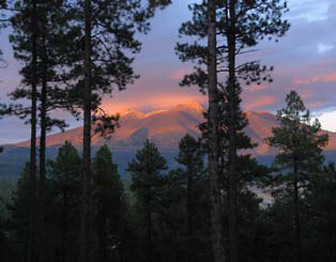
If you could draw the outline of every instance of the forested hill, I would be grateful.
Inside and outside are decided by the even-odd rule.
[[[178,148],[178,144],[181,138],[187,133],[197,137],[201,134],[197,126],[204,121],[203,115],[204,109],[202,105],[198,103],[189,103],[162,110],[145,113],[134,110],[129,110],[121,113],[120,126],[110,138],[104,138],[99,135],[95,135],[92,140],[92,144],[94,151],[103,144],[108,144],[112,151],[115,160],[123,171],[127,164],[127,162],[131,160],[136,150],[140,149],[147,138],[158,146],[159,150],[164,154],[168,161],[172,164],[174,160],[174,155]],[[246,113],[249,120],[249,126],[244,130],[259,146],[252,150],[252,154],[263,161],[268,161],[276,152],[265,143],[264,138],[271,136],[272,128],[279,124],[275,115],[267,112],[257,112],[251,111]],[[0,176],[19,175],[26,160],[28,160],[29,152],[29,141],[3,147],[5,150],[0,156]],[[82,141],[82,128],[80,127],[65,132],[50,135],[47,140],[48,152],[48,157],[53,158],[57,152],[57,148],[67,140],[80,149]],[[329,136],[329,143],[325,150],[327,155],[335,154],[336,150],[336,134],[331,132],[327,132]]]

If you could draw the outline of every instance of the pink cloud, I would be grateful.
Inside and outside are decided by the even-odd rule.
[[[250,102],[252,103],[247,104],[246,109],[248,111],[250,111],[259,108],[259,107],[271,105],[275,103],[276,101],[276,99],[274,97],[270,96],[265,96],[263,97],[262,97],[256,101]]]
[[[336,82],[336,72],[333,73],[319,76],[317,76],[304,78],[298,79],[293,80],[294,84],[301,85],[314,84],[312,83],[325,82],[327,83],[332,82]]]

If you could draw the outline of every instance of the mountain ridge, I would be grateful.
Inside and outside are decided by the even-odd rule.
[[[94,135],[92,139],[92,153],[94,154],[99,147],[106,144],[110,147],[114,158],[121,170],[126,170],[128,162],[132,160],[136,151],[142,147],[145,139],[148,139],[156,144],[158,148],[171,165],[175,165],[175,159],[178,148],[178,143],[183,136],[188,133],[196,137],[201,136],[198,125],[204,121],[204,107],[198,103],[192,103],[179,105],[172,107],[147,113],[135,110],[128,110],[120,113],[120,126],[110,138],[104,138],[99,135]],[[272,160],[277,152],[275,149],[268,146],[264,139],[272,135],[272,127],[279,126],[279,122],[274,114],[263,111],[250,111],[245,113],[249,120],[249,124],[245,129],[246,134],[251,138],[253,142],[259,145],[255,148],[244,153],[250,153],[263,163],[269,164]],[[0,156],[0,176],[8,174],[13,175],[19,175],[26,161],[29,161],[29,152],[30,140],[18,143],[4,146],[4,151]],[[51,159],[55,158],[58,149],[66,140],[70,142],[81,151],[82,139],[82,127],[77,127],[61,133],[52,134],[47,137],[47,158]],[[335,159],[336,153],[336,133],[325,131],[321,132],[329,134],[329,143],[325,150],[327,161]]]
[[[188,133],[199,138],[200,132],[197,126],[204,121],[204,116],[205,108],[199,103],[193,102],[191,103],[178,105],[165,109],[158,110],[146,113],[132,109],[120,112],[120,126],[112,136],[108,138],[104,138],[97,134],[92,137],[92,146],[100,146],[107,143],[113,151],[134,151],[138,149],[142,146],[144,140],[148,139],[157,144],[158,148],[163,151],[173,151],[177,150],[178,142],[184,135]],[[264,139],[272,135],[272,128],[280,125],[275,115],[266,111],[247,111],[246,115],[249,121],[249,125],[245,129],[246,133],[258,146],[250,152],[254,155],[273,155],[277,152],[267,145]],[[82,127],[77,127],[61,133],[52,134],[47,137],[47,147],[61,146],[66,140],[74,144],[76,147],[80,148],[82,143]],[[329,143],[324,150],[336,150],[336,133],[325,131],[321,132],[329,135]],[[30,147],[30,141],[26,141],[10,145],[12,147]]]

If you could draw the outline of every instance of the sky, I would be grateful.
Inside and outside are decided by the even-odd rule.
[[[243,108],[247,110],[275,112],[283,107],[286,94],[291,90],[295,90],[300,94],[306,105],[315,116],[319,118],[324,129],[336,132],[336,0],[288,0],[290,12],[285,15],[291,25],[290,31],[277,43],[266,41],[257,46],[258,51],[253,54],[253,59],[260,59],[264,65],[274,65],[272,76],[274,81],[272,84],[243,86]],[[180,39],[178,33],[181,23],[189,19],[191,15],[187,7],[188,3],[194,2],[194,0],[173,0],[173,4],[165,10],[158,12],[152,23],[152,28],[149,34],[139,37],[143,44],[142,52],[136,57],[134,66],[136,71],[141,77],[132,85],[128,86],[126,90],[113,92],[113,97],[105,97],[103,106],[111,113],[118,112],[129,109],[137,109],[145,112],[174,106],[174,105],[197,101],[205,105],[207,100],[205,96],[200,94],[197,87],[179,87],[178,83],[181,78],[192,69],[192,65],[180,62],[174,50],[177,40],[182,42],[187,39]],[[8,67],[0,70],[0,97],[2,102],[7,101],[6,94],[19,85],[20,79],[18,72],[21,66],[13,57],[11,48],[8,42],[8,31],[0,34],[1,39],[0,46],[8,62]],[[0,144],[17,142],[29,138],[29,126],[25,126],[22,121],[14,118],[6,118],[0,121]],[[77,122],[72,118],[60,112],[67,119],[71,127],[80,126],[82,122]]]

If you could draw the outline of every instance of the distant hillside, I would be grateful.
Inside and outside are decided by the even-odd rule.
[[[107,139],[95,134],[92,140],[92,146],[94,151],[103,144],[108,144],[112,151],[116,162],[119,164],[121,170],[124,170],[127,164],[133,157],[135,151],[142,147],[144,140],[148,139],[156,144],[161,152],[166,156],[172,165],[174,161],[174,156],[178,148],[178,142],[184,135],[188,133],[194,136],[200,136],[198,125],[204,121],[203,115],[204,109],[199,103],[191,103],[173,107],[168,109],[145,113],[133,110],[126,111],[121,113],[120,128],[118,128],[111,138]],[[264,138],[272,135],[272,127],[279,125],[275,115],[267,112],[247,112],[247,116],[249,120],[249,125],[245,131],[258,146],[250,152],[264,162],[270,163],[276,152],[265,143]],[[0,176],[13,175],[18,175],[29,155],[29,141],[21,143],[5,146],[5,150],[0,156]],[[65,132],[50,135],[47,140],[48,152],[48,158],[54,158],[57,152],[57,148],[67,140],[71,142],[79,149],[81,148],[82,136],[82,128],[80,127]],[[329,158],[334,157],[336,150],[336,134],[323,131],[329,135],[329,143],[325,150]]]

